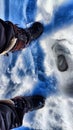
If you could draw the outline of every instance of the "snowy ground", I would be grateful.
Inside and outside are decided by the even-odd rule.
[[[29,47],[19,52],[15,52],[14,54],[10,53],[8,57],[6,56],[0,56],[0,97],[1,99],[15,97],[13,96],[20,95],[30,95],[39,93],[47,98],[46,101],[44,108],[41,109],[35,112],[31,112],[25,115],[24,118],[23,122],[23,126],[29,127],[30,129],[34,128],[34,130],[73,130],[73,101],[72,97],[73,93],[73,68],[72,70],[73,64],[73,24],[72,26],[73,18],[73,4],[72,0],[66,1],[68,0],[45,0],[45,2],[42,1],[44,0],[19,0],[19,2],[14,0],[9,0],[7,1],[1,0],[0,3],[2,13],[0,14],[0,18],[2,18],[5,20],[10,20],[22,27],[28,27],[32,23],[35,21],[40,21],[44,26],[44,32],[42,36],[37,40],[33,41]],[[64,55],[67,61],[68,66],[68,70],[63,72],[59,71],[57,65],[57,56],[61,54],[62,54]],[[25,127],[20,128],[23,130],[24,128]]]

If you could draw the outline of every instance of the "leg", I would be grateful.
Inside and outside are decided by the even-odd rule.
[[[2,24],[0,22],[0,52],[2,50],[5,45],[6,40],[5,31],[5,30]]]

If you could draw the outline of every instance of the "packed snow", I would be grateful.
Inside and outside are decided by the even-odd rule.
[[[13,97],[19,95],[33,95],[40,94],[46,97],[46,100],[45,105],[42,109],[32,112],[25,114],[23,121],[23,127],[17,129],[24,129],[24,126],[35,130],[73,130],[73,23],[72,25],[73,19],[73,4],[72,0],[44,0],[46,1],[40,0],[19,0],[19,2],[14,0],[8,0],[8,2],[5,0],[1,0],[0,3],[1,11],[0,18],[4,19],[5,20],[10,20],[21,27],[25,27],[23,28],[29,27],[32,23],[36,21],[40,21],[44,26],[44,32],[41,36],[41,37],[34,41],[26,48],[25,48],[21,51],[16,52],[12,54],[13,53],[9,52],[9,56],[0,56],[0,99],[12,98]],[[63,72],[60,71],[57,66],[57,56],[62,54],[65,56],[68,66],[68,70]]]

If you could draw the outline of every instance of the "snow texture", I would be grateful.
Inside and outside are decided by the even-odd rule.
[[[31,43],[31,45],[25,49],[22,49],[24,50],[13,53],[9,53],[9,56],[0,56],[0,99],[12,98],[13,97],[19,95],[33,95],[40,94],[46,97],[46,99],[45,106],[41,109],[37,111],[31,112],[30,112],[24,116],[23,125],[22,127],[15,129],[18,130],[69,130],[73,130],[73,76],[73,1],[71,0],[44,0],[46,1],[40,0],[0,0],[0,5],[1,9],[0,18],[4,19],[5,20],[10,20],[21,27],[25,28],[29,26],[34,22],[36,21],[40,21],[44,26],[44,32],[41,36],[41,37]],[[63,54],[65,57],[67,61],[68,66],[68,70],[64,72],[59,71],[57,65],[57,56]]]

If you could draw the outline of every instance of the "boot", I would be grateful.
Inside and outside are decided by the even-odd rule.
[[[12,49],[11,51],[21,50],[23,48],[27,47],[31,42],[33,40],[37,39],[43,32],[43,26],[40,22],[37,22],[33,23],[31,27],[25,29],[17,27],[16,25],[14,26],[15,38],[17,38],[17,41],[15,45]]]
[[[34,22],[31,26],[31,27],[25,29],[21,28],[9,21],[3,21],[1,18],[0,21],[0,26],[2,27],[1,30],[2,35],[0,36],[4,36],[0,38],[2,39],[0,42],[0,47],[1,45],[0,50],[0,55],[4,55],[8,53],[8,52],[12,52],[20,50],[28,46],[32,40],[34,40],[40,36],[42,34],[43,30],[43,25],[39,22]],[[2,33],[3,31],[4,29],[4,33]]]
[[[24,98],[27,102],[29,111],[32,111],[37,110],[43,107],[44,107],[45,102],[45,98],[39,95],[34,95],[36,96],[29,96]]]
[[[43,32],[43,25],[39,22],[34,22],[31,26],[31,27],[25,29],[17,27],[15,24],[14,28],[15,32],[15,37],[16,37],[21,40],[25,42],[25,37],[27,37],[28,41],[29,42],[39,37]]]
[[[45,98],[41,96],[37,95],[33,96],[24,96],[26,97],[19,96],[12,99],[10,99],[14,102],[15,108],[20,120],[21,120],[21,124],[23,119],[24,114],[30,111],[38,110],[39,109],[43,107],[45,103]]]
[[[43,107],[45,103],[45,98],[41,96],[37,95],[33,96],[27,96],[21,97],[23,96],[14,97],[16,98],[11,99],[14,103],[15,108],[18,116],[19,116],[20,122],[22,125],[22,122],[24,114],[30,111],[38,110],[39,109]]]
[[[43,26],[40,22],[36,22],[32,24],[32,26],[27,29],[26,30],[26,31],[29,36],[30,41],[34,40],[40,36],[43,32]]]
[[[45,103],[45,98],[44,97],[39,95],[34,95],[36,96],[29,96],[21,97],[23,96],[18,96],[12,99],[11,99],[14,103],[16,108],[23,109],[25,109],[26,111],[25,112],[31,111],[39,109],[43,107]],[[26,110],[26,109],[27,109],[28,110]]]
[[[0,130],[12,130],[10,129],[15,128],[21,126],[23,121],[23,117],[25,113],[29,111],[38,110],[38,109],[43,107],[45,102],[45,101],[44,97],[37,95],[35,96],[29,96],[21,97],[23,96],[15,97],[15,98],[8,100],[10,99],[6,100],[0,100]]]

